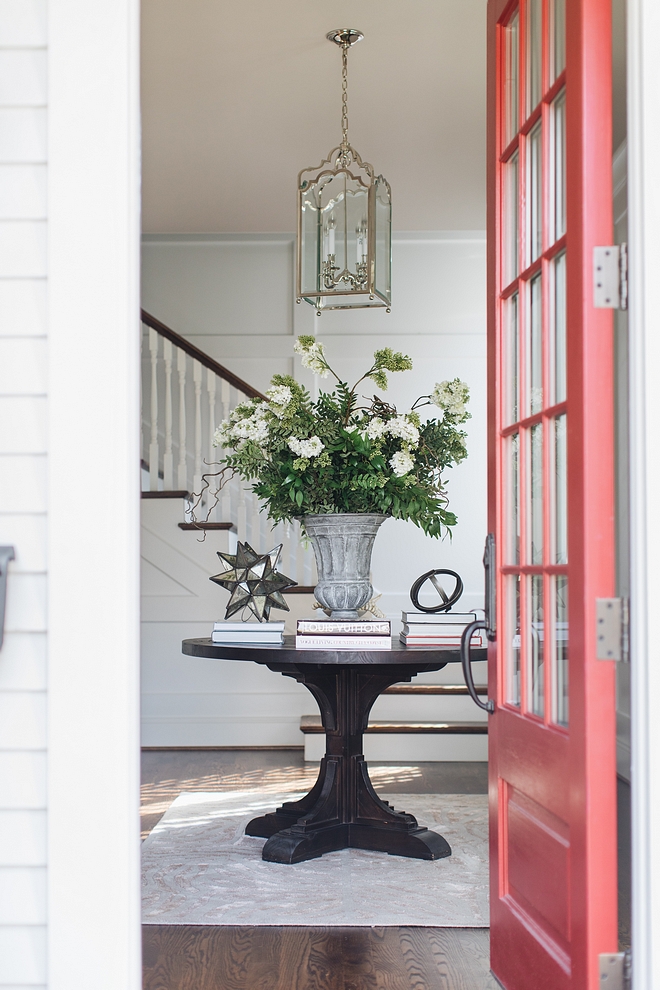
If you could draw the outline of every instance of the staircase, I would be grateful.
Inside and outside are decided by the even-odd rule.
[[[326,749],[320,716],[308,714],[314,702],[304,686],[253,664],[185,659],[180,652],[181,639],[209,635],[210,625],[224,613],[224,594],[207,579],[219,570],[217,550],[234,551],[237,538],[261,550],[282,543],[281,570],[299,582],[288,594],[287,633],[294,633],[296,618],[311,615],[316,578],[312,551],[302,546],[298,524],[271,526],[254,494],[238,479],[231,480],[218,495],[203,480],[223,452],[211,446],[217,424],[245,399],[264,396],[161,322],[142,311],[142,713],[144,747],[263,747],[304,745],[306,759],[317,761]],[[450,664],[439,672],[419,676],[413,684],[392,685],[376,702],[364,741],[366,759],[392,761],[487,759],[487,716],[473,705],[464,685],[454,682],[461,676],[458,664]],[[476,677],[485,681],[485,664],[474,664]]]

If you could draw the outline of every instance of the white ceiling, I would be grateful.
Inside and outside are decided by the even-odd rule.
[[[483,229],[485,225],[485,0],[276,0],[143,0],[143,225],[146,232],[209,232],[288,231],[295,228],[295,179],[300,168],[317,164],[340,139],[340,52],[324,36],[330,29],[347,26],[362,30],[366,36],[349,55],[350,143],[392,183],[395,230]]]

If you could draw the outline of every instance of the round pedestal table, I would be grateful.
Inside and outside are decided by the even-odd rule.
[[[246,829],[248,835],[268,838],[261,855],[265,861],[290,864],[318,857],[324,853],[350,847],[430,860],[451,856],[450,846],[441,835],[419,825],[413,815],[398,811],[378,797],[370,780],[361,745],[370,710],[378,696],[390,685],[411,679],[419,673],[439,670],[449,663],[460,663],[459,649],[447,648],[406,647],[395,642],[390,650],[366,651],[297,650],[292,636],[279,646],[213,644],[210,639],[184,639],[182,653],[193,657],[258,663],[304,684],[318,702],[326,737],[326,753],[321,762],[318,780],[307,795],[298,801],[285,803],[273,812],[251,820]],[[473,649],[472,660],[486,660],[486,649]]]

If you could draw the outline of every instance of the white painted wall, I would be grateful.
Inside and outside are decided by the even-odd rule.
[[[49,233],[49,405],[48,466],[49,520],[48,793],[48,989],[58,990],[137,990],[141,985],[140,947],[139,732],[139,433],[140,429],[139,280],[139,0],[49,0]]]
[[[46,648],[47,634],[46,593],[47,570],[46,549],[47,498],[46,493],[47,330],[46,321],[46,0],[0,0],[0,544],[13,544],[17,558],[10,566],[4,646],[0,652],[0,987],[43,987],[46,983],[46,801]]]
[[[329,359],[348,380],[359,378],[376,348],[386,344],[413,357],[414,371],[390,376],[391,384],[384,396],[403,410],[440,380],[458,376],[470,383],[472,420],[468,424],[470,457],[465,463],[447,472],[448,488],[459,522],[452,540],[436,541],[425,537],[411,524],[387,521],[376,543],[373,571],[374,583],[384,594],[385,609],[394,616],[406,603],[408,590],[415,577],[434,566],[455,568],[463,575],[466,587],[463,603],[475,608],[483,604],[482,552],[486,531],[485,237],[482,232],[395,233],[393,248],[393,311],[328,312],[318,319],[308,304],[294,305],[292,235],[147,235],[143,240],[142,298],[144,308],[256,387],[265,390],[273,372],[292,373],[313,390],[315,378],[294,360],[293,344],[298,333],[314,333],[324,342]]]
[[[460,518],[453,539],[432,540],[410,523],[388,520],[379,533],[373,556],[373,584],[382,595],[380,606],[397,624],[402,608],[411,607],[408,595],[413,580],[424,571],[442,566],[458,570],[467,585],[462,604],[473,608],[483,606],[482,554],[486,531],[485,239],[482,232],[396,233],[393,248],[393,312],[329,312],[318,318],[310,306],[294,304],[292,235],[146,235],[143,240],[143,307],[257,388],[265,390],[273,372],[292,373],[312,390],[319,385],[294,356],[293,347],[297,333],[315,333],[325,344],[329,360],[349,382],[358,379],[369,364],[375,349],[386,344],[413,357],[414,371],[392,376],[385,398],[404,410],[441,380],[457,376],[469,382],[472,394],[468,460],[446,474],[452,506]],[[302,687],[269,672],[243,669],[239,664],[194,663],[179,654],[182,627],[172,620],[198,621],[193,635],[207,635],[211,620],[222,617],[225,594],[216,590],[215,615],[205,595],[186,600],[172,595],[168,623],[153,610],[168,608],[166,596],[158,597],[158,582],[148,579],[143,594],[143,743],[150,745],[226,745],[302,743],[298,715],[315,712],[315,702]],[[153,563],[167,571],[166,554],[153,545],[154,512],[178,511],[144,504],[142,525],[146,527],[143,555],[153,579]],[[451,712],[436,698],[433,707],[401,697],[399,719],[453,718]],[[162,541],[182,543],[174,522],[166,527],[163,520]],[[457,708],[454,719],[466,718]],[[450,680],[462,680],[457,670]]]
[[[137,701],[138,438],[139,422],[138,279],[137,2],[125,0],[0,0],[0,544],[14,544],[17,553],[9,573],[5,644],[0,652],[0,988],[84,990],[91,984],[105,990],[136,990],[140,984],[138,762]],[[99,481],[94,498],[74,498],[89,487],[90,477]]]

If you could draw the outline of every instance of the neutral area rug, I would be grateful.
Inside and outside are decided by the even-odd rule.
[[[287,925],[488,927],[488,890],[487,795],[380,795],[398,809],[414,814],[420,823],[443,834],[452,848],[452,856],[438,861],[424,861],[349,848],[295,865],[271,864],[260,859],[265,839],[244,836],[247,821],[303,794],[283,793],[181,793],[143,844],[143,923],[148,924],[226,925]]]

